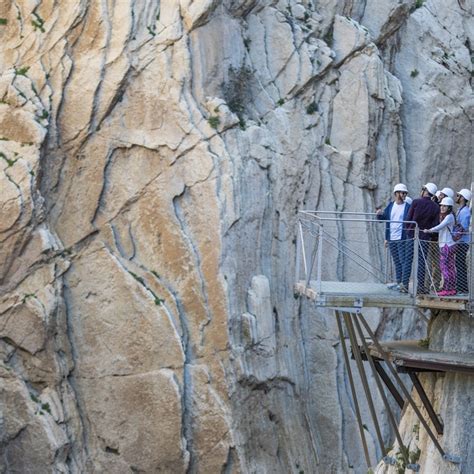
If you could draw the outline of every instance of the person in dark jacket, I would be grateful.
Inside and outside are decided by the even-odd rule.
[[[427,183],[422,189],[420,198],[414,200],[410,208],[407,216],[407,220],[416,222],[419,229],[429,229],[439,224],[439,218],[440,210],[439,205],[432,200],[437,190],[437,186],[432,183]],[[432,234],[426,233],[419,233],[419,247],[417,277],[417,294],[427,294],[428,291],[425,285],[426,267],[427,267],[430,244],[433,240]],[[408,238],[414,238],[415,230],[414,225],[409,225]]]
[[[386,221],[385,236],[385,241],[389,248],[394,263],[397,285],[392,288],[403,292],[407,292],[411,269],[411,260],[407,254],[408,249],[407,242],[407,231],[406,227],[403,223],[406,219],[410,205],[405,200],[408,192],[407,188],[404,184],[400,183],[395,186],[393,191],[395,199],[388,204],[383,212],[381,209],[377,209],[377,219]]]

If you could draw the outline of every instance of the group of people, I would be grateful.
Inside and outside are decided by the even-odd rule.
[[[417,294],[427,294],[432,286],[439,296],[449,296],[468,293],[468,278],[467,261],[470,242],[469,232],[471,215],[470,204],[472,194],[468,189],[462,189],[456,194],[449,186],[439,190],[434,183],[427,183],[422,187],[420,197],[413,200],[408,197],[408,188],[400,182],[393,189],[394,198],[385,208],[376,210],[377,218],[386,221],[385,240],[389,248],[395,267],[396,282],[390,288],[407,294],[414,252],[414,240],[416,226],[419,231],[417,282]]]

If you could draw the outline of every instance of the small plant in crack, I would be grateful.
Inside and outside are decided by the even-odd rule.
[[[277,101],[277,105],[280,106],[284,105],[285,101],[285,100],[281,98]]]
[[[332,25],[323,38],[323,39],[329,47],[332,47],[334,40],[333,33],[333,29]]]
[[[415,464],[419,461],[421,454],[421,450],[417,446],[416,450],[412,451],[409,452],[409,458],[410,464]]]
[[[37,30],[41,31],[43,33],[45,32],[44,25],[44,21],[37,13],[33,12],[32,15],[36,18],[30,21],[36,31]]]
[[[0,158],[1,158],[7,162],[8,167],[12,167],[15,164],[16,160],[12,160],[8,158],[7,157],[3,152],[0,152]]]
[[[15,75],[20,76],[26,76],[27,73],[29,69],[29,66],[25,66],[20,68],[15,68]]]
[[[7,25],[8,21],[6,18],[0,18],[0,26],[3,25]]]
[[[423,6],[424,0],[416,0],[415,5],[415,9],[417,9]]]
[[[150,25],[152,26],[147,26],[147,29],[150,35],[153,37],[156,35],[156,30],[154,25]]]
[[[217,129],[220,124],[220,118],[217,116],[210,116],[208,120],[209,125],[213,128],[216,129]]]
[[[331,146],[331,142],[329,137],[326,137],[325,142],[325,144]]]
[[[415,69],[411,71],[410,76],[413,78],[417,77],[419,75],[419,71],[416,69]]]
[[[40,116],[39,115],[39,119],[47,119],[49,116],[49,114],[47,110],[43,110]]]
[[[241,118],[245,111],[245,104],[249,103],[251,99],[251,86],[253,78],[252,70],[246,66],[242,66],[239,68],[230,67],[228,71],[228,79],[222,86],[223,96],[230,110]]]
[[[164,303],[164,299],[158,298],[160,297],[155,296],[154,301],[155,305],[160,306]]]
[[[37,404],[37,410],[36,408],[35,414],[37,414],[44,415],[45,413],[52,414],[50,405],[48,402],[44,403],[40,400],[40,398],[33,393],[30,392],[30,397],[33,402]]]
[[[34,293],[26,293],[23,297],[22,299],[22,303],[25,303],[28,299],[32,298],[36,298],[36,294]]]
[[[41,401],[39,399],[35,394],[31,393],[30,393],[30,397],[33,402],[38,403]]]
[[[160,298],[147,286],[145,281],[144,279],[133,272],[129,270],[127,270],[130,275],[137,281],[149,292],[150,292],[153,298],[155,305],[159,306],[163,304],[164,303],[164,299]],[[151,273],[155,275],[157,278],[159,277],[157,273],[153,271]]]
[[[316,102],[312,102],[311,105],[310,103],[306,109],[306,113],[310,115],[312,115],[318,111],[318,108]]]
[[[145,284],[144,279],[133,272],[129,270],[128,269],[128,273],[136,280],[141,284],[145,286]]]
[[[405,473],[406,465],[406,461],[409,457],[409,453],[408,448],[404,447],[400,447],[399,451],[395,454],[396,462],[397,473],[399,474],[403,474]]]
[[[424,339],[420,339],[418,342],[418,346],[420,347],[427,348],[429,347],[430,339],[431,338],[426,338]]]

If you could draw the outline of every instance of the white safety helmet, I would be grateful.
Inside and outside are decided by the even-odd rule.
[[[405,184],[399,183],[400,184],[396,184],[393,190],[393,193],[398,192],[408,192],[408,190]]]
[[[441,193],[448,197],[450,197],[452,200],[454,197],[454,191],[450,188],[446,187],[441,190]]]
[[[446,198],[443,198],[440,204],[443,205],[449,206],[453,206],[454,204],[454,203],[453,199],[449,197],[444,197]]]
[[[405,196],[405,202],[410,205],[412,204],[413,200],[411,197],[407,196],[406,198]]]
[[[471,201],[472,194],[470,190],[466,189],[461,189],[457,194],[461,195],[467,201]]]
[[[425,183],[424,188],[428,190],[428,191],[431,195],[435,195],[437,191],[437,186],[433,183],[430,182],[426,184]]]

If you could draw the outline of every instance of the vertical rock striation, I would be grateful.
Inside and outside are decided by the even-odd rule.
[[[7,0],[0,5],[0,404],[0,464],[2,472],[331,472],[364,471],[360,447],[353,434],[354,419],[332,317],[292,297],[296,212],[302,208],[370,210],[388,198],[393,182],[406,181],[412,191],[428,179],[455,187],[468,185],[473,103],[471,88],[472,20],[465,1],[311,1],[222,0],[68,2]],[[422,324],[388,313],[379,327],[380,334],[422,334]]]

